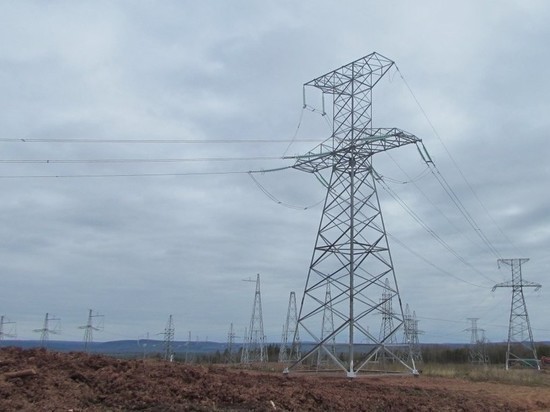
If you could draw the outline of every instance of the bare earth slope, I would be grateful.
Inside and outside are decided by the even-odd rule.
[[[214,411],[219,410],[246,411],[250,410],[263,411],[283,410],[298,411],[521,411],[550,410],[550,391],[546,388],[515,386],[492,383],[476,383],[453,379],[401,376],[365,377],[349,380],[342,377],[323,377],[296,375],[285,377],[278,373],[263,373],[231,369],[224,367],[206,367],[156,361],[123,361],[104,356],[90,355],[82,353],[60,353],[41,350],[24,350],[16,348],[0,349],[0,410],[79,411],[125,411],[132,410],[155,411]],[[12,372],[24,372],[22,377],[11,377]]]

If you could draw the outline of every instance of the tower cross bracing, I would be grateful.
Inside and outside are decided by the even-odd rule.
[[[391,341],[403,324],[403,311],[376,186],[376,174],[371,160],[374,154],[421,141],[417,137],[397,128],[372,128],[372,89],[395,63],[376,52],[364,57],[306,83],[303,87],[313,87],[332,97],[333,130],[330,137],[305,155],[293,157],[295,169],[315,174],[327,187],[323,210],[299,313],[298,325],[304,332],[302,340],[313,340],[314,346],[286,371],[301,365],[310,357],[319,352],[330,353],[325,344],[334,340],[346,346],[345,357],[331,357],[335,366],[345,371],[348,377],[355,377],[357,372],[367,367],[380,351],[386,351],[388,356],[399,357],[384,345]],[[383,292],[398,305],[392,328],[379,337],[369,332],[366,323],[375,315],[380,315],[384,309],[378,298]],[[334,318],[334,330],[326,337],[321,330],[322,317],[328,306]],[[331,288],[332,294],[330,302],[324,300],[327,283]],[[360,343],[365,347],[361,355],[355,353],[355,346]],[[409,370],[416,372],[414,365],[397,359]],[[322,175],[327,172],[331,173],[328,180]],[[390,279],[388,286],[384,281],[385,277]]]

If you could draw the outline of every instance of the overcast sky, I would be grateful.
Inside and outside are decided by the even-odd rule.
[[[37,339],[46,312],[61,318],[62,340],[81,340],[89,308],[104,315],[105,330],[95,335],[97,341],[132,339],[162,332],[170,313],[174,316],[177,341],[192,338],[225,341],[231,322],[241,337],[250,320],[255,284],[242,281],[261,273],[265,333],[269,341],[279,342],[291,290],[301,299],[321,213],[324,189],[313,176],[293,169],[255,176],[264,189],[290,208],[273,202],[245,172],[292,165],[281,156],[303,153],[331,135],[326,116],[302,108],[302,84],[376,50],[396,62],[399,71],[393,69],[374,90],[374,126],[402,128],[422,139],[437,167],[501,258],[530,258],[523,271],[524,279],[543,284],[541,291],[526,289],[525,294],[535,340],[550,340],[549,308],[550,266],[549,176],[550,84],[546,74],[550,59],[550,3],[546,1],[338,1],[310,1],[0,1],[0,314],[16,322],[18,339]],[[480,239],[426,167],[413,145],[380,154],[373,160],[384,181],[454,253],[447,251],[380,186],[381,201],[402,299],[418,316],[422,342],[470,342],[468,318],[475,317],[491,342],[506,340],[512,290],[490,288],[511,278],[509,267],[497,268],[497,257]],[[307,104],[320,110],[320,95],[308,90]],[[156,160],[160,162],[104,162],[110,159]],[[372,318],[369,327],[377,330],[380,320]],[[138,139],[165,143],[137,143]]]

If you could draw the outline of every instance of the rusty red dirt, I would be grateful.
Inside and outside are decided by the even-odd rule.
[[[350,380],[343,377],[292,374],[288,376],[277,373],[248,371],[222,366],[206,366],[164,362],[157,360],[120,360],[106,356],[81,353],[61,353],[38,349],[3,348],[0,352],[0,410],[43,411],[293,411],[533,411],[550,410],[550,394],[547,388],[516,386],[488,382],[476,383],[457,379],[407,376],[370,376]],[[28,371],[20,377],[8,377],[16,371]]]

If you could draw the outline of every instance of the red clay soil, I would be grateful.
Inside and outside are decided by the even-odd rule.
[[[254,372],[219,366],[208,367],[158,361],[118,360],[110,357],[80,353],[61,353],[35,349],[4,348],[0,352],[0,411],[47,411],[299,411],[527,411],[550,410],[550,391],[546,388],[515,386],[492,383],[476,383],[453,379],[404,376],[363,377],[350,380],[340,377],[307,376],[295,374],[284,376],[280,373]]]

